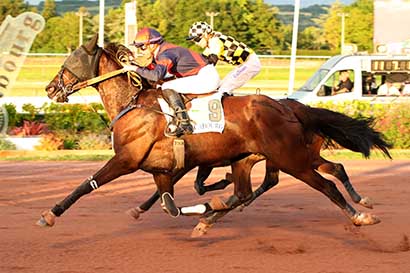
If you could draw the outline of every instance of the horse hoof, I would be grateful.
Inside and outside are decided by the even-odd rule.
[[[54,214],[51,210],[47,210],[49,211],[45,211],[41,214],[41,218],[35,223],[39,226],[44,227],[51,227],[55,224],[55,220],[56,216]]]
[[[225,210],[229,208],[229,206],[220,198],[216,196],[214,196],[209,203],[210,206],[213,211]]]
[[[361,205],[367,208],[372,209],[373,209],[373,202],[369,197],[365,197],[361,199],[359,203]]]
[[[134,208],[132,208],[126,211],[126,215],[127,214],[132,217],[136,220],[138,220],[141,214],[145,212],[145,211],[138,207]]]
[[[199,222],[195,228],[193,230],[191,234],[191,238],[197,238],[202,236],[206,234],[209,229],[213,226],[212,224],[208,224],[201,222]]]
[[[358,213],[360,214],[356,214],[352,219],[353,224],[357,226],[370,225],[372,225],[380,223],[381,221],[379,218],[369,213]]]

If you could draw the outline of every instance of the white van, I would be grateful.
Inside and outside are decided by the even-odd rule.
[[[365,100],[378,103],[383,102],[388,103],[394,101],[410,101],[410,91],[407,93],[410,88],[410,55],[338,55],[331,58],[322,65],[319,69],[300,89],[291,93],[288,97],[304,103],[327,102],[325,101],[339,102],[357,100]],[[351,82],[350,86],[353,87],[350,90],[344,89],[345,92],[335,92],[336,88],[340,81],[339,76],[347,71]],[[389,85],[391,91],[387,93],[386,88],[388,88],[382,84]]]

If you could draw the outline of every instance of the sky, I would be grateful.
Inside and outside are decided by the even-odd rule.
[[[304,7],[316,4],[330,4],[336,1],[334,0],[301,0],[301,6]],[[278,5],[289,4],[294,4],[294,1],[292,0],[265,0],[266,3],[274,4]],[[43,0],[26,0],[26,2],[28,2],[32,5],[37,5]],[[350,4],[355,1],[353,0],[341,0],[340,2],[346,5]]]

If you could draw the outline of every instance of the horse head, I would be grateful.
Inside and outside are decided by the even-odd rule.
[[[53,79],[46,87],[45,89],[49,98],[57,102],[64,102],[68,101],[68,96],[79,90],[73,89],[74,85],[80,82],[88,80],[94,77],[98,74],[98,69],[99,59],[103,50],[97,45],[98,35],[96,35],[86,44],[79,47],[68,56],[57,75]]]

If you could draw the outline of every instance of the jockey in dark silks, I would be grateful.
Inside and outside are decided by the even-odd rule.
[[[175,129],[168,132],[169,135],[174,135],[179,136],[183,134],[189,134],[193,132],[193,128],[189,121],[189,118],[185,106],[179,93],[190,93],[199,94],[208,93],[216,90],[219,84],[220,79],[216,69],[212,64],[208,64],[207,59],[201,55],[191,50],[164,41],[160,33],[153,29],[149,28],[143,28],[138,32],[132,45],[138,48],[143,55],[149,55],[151,58],[150,64],[146,67],[142,67],[131,65],[123,66],[130,71],[135,71],[140,75],[145,78],[152,81],[158,81],[166,79],[168,77],[177,77],[175,79],[164,82],[161,87],[163,96],[170,106],[175,112],[177,120]]]

